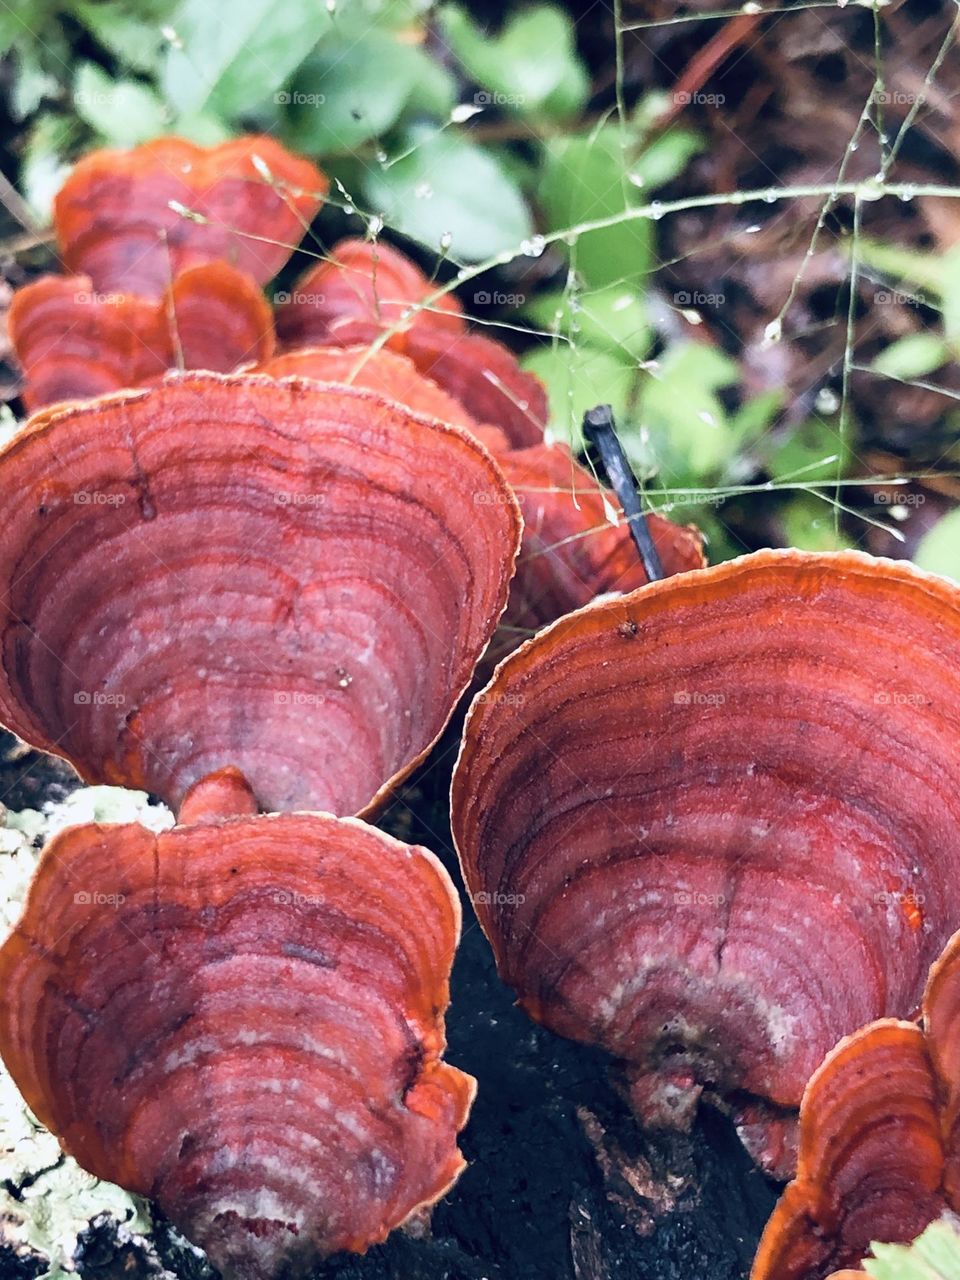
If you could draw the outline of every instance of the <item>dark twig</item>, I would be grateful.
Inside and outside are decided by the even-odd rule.
[[[665,577],[659,555],[653,542],[638,492],[636,481],[625,453],[617,436],[612,410],[609,405],[599,405],[585,413],[583,423],[583,433],[586,440],[596,446],[608,479],[627,518],[629,528],[650,582]]]

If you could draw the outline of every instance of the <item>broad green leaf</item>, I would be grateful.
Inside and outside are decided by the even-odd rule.
[[[772,424],[783,405],[784,396],[781,391],[771,390],[746,401],[730,419],[730,426],[738,447],[743,448],[757,441]]]
[[[279,91],[322,34],[330,30],[332,19],[324,6],[316,0],[232,0],[228,9],[207,0],[181,0],[169,21],[178,39],[168,49],[163,78],[164,92],[178,114],[199,114],[209,103],[226,116],[242,116],[254,110],[262,100]]]
[[[921,378],[937,369],[949,359],[949,351],[942,338],[932,333],[915,333],[904,337],[892,343],[876,356],[872,363],[872,369],[879,374],[905,380]]]
[[[507,176],[492,149],[482,149],[449,132],[432,131],[423,127],[409,131],[397,150],[402,157],[387,167],[365,169],[362,188],[367,204],[391,226],[436,251],[448,247],[453,257],[476,262],[518,246],[532,235],[531,215],[515,183]]]
[[[573,349],[563,341],[528,352],[522,360],[523,367],[537,374],[547,386],[550,408],[550,429],[556,438],[566,442],[577,451],[582,447],[581,423],[585,412],[600,403],[610,403],[621,428],[625,425],[637,371],[605,351],[584,344]]]
[[[850,459],[849,428],[842,438],[836,420],[812,419],[793,428],[785,435],[779,434],[765,441],[759,451],[760,458],[773,479],[802,483],[835,479],[837,475],[846,473]]]
[[[630,178],[633,185],[645,191],[654,191],[676,178],[683,170],[691,158],[704,149],[704,142],[699,136],[684,129],[673,128],[642,149],[630,165]]]
[[[624,285],[615,285],[578,295],[562,291],[537,296],[526,309],[526,314],[541,328],[603,349],[632,365],[636,360],[644,358],[650,347],[652,335],[645,299],[636,290]]]
[[[318,155],[347,152],[368,140],[378,137],[395,123],[413,89],[426,57],[418,48],[400,42],[395,36],[374,29],[360,40],[343,39],[338,36],[326,36],[299,69],[285,92],[277,95],[283,103],[289,137],[295,146]]]
[[[906,282],[922,290],[924,294],[929,294],[928,302],[939,298],[943,284],[940,269],[940,256],[861,236],[856,241],[856,255],[860,264],[891,278]],[[847,253],[852,255],[854,247],[852,240],[845,243]]]
[[[852,548],[854,544],[842,531],[837,529],[834,510],[828,503],[808,494],[799,494],[784,503],[780,511],[786,545],[810,551],[834,551]]]
[[[38,46],[31,41],[22,41],[15,46],[17,54],[15,69],[10,90],[10,102],[11,114],[15,120],[22,121],[36,110],[43,99],[56,97],[60,90],[59,80],[41,66]]]
[[[142,83],[129,80],[113,80],[94,63],[80,63],[74,82],[73,101],[77,115],[111,145],[123,147],[131,146],[162,133],[169,122],[167,109],[151,88]]]
[[[68,158],[79,127],[74,119],[52,114],[42,113],[35,118],[22,153],[20,171],[20,191],[41,223],[46,223],[51,219],[53,198],[63,182],[70,167]]]
[[[542,177],[536,194],[548,231],[566,231],[586,222],[616,217],[633,208],[649,203],[652,191],[675,176],[702,144],[693,134],[676,129],[638,153],[628,130],[609,124],[588,133],[548,140]],[[599,287],[620,282],[642,284],[650,271],[654,235],[652,220],[635,218],[578,235],[572,261],[588,286]]]
[[[738,378],[737,364],[711,347],[686,341],[671,348],[658,362],[659,368],[645,382],[641,402],[640,422],[660,463],[664,484],[679,478],[701,479],[719,473],[735,452],[737,442],[717,392]]]
[[[404,108],[404,117],[449,119],[457,99],[457,84],[452,72],[418,46],[414,46],[414,51],[418,56],[418,65],[412,88]]]
[[[645,196],[627,180],[625,170],[628,163],[622,150],[620,130],[611,124],[589,134],[555,138],[548,141],[541,180],[536,195],[548,231],[565,231],[586,222],[618,216],[647,200]],[[620,282],[642,283],[650,272],[653,237],[651,221],[634,219],[577,236],[575,252],[576,269],[588,286],[599,287]]]
[[[960,507],[944,515],[921,540],[913,557],[914,562],[921,568],[952,578],[960,583]]]
[[[445,38],[466,72],[483,89],[475,98],[477,105],[507,109],[523,115],[569,116],[581,109],[589,90],[589,78],[576,52],[573,23],[567,13],[551,4],[538,4],[512,15],[499,34],[492,34],[477,27],[464,9],[452,5],[440,11],[440,23]]]
[[[864,1259],[863,1266],[868,1275],[877,1280],[960,1280],[960,1220],[948,1213],[940,1220],[930,1225],[912,1245],[876,1243],[872,1245],[873,1258]]]
[[[121,3],[103,3],[96,0],[74,0],[72,7],[73,13],[102,46],[115,56],[122,65],[139,71],[152,72],[158,69],[162,50],[165,44],[161,28],[174,7],[172,1],[156,6],[152,17],[143,11],[146,5],[134,12]]]

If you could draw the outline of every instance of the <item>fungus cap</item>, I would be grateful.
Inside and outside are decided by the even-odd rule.
[[[541,443],[547,418],[546,391],[537,376],[522,370],[514,354],[500,343],[480,335],[467,333],[460,306],[452,294],[444,294],[428,307],[421,305],[441,287],[430,281],[404,253],[386,244],[344,239],[334,249],[329,258],[306,273],[277,312],[277,329],[285,345],[293,348],[316,344],[352,345],[369,343],[389,330],[388,346],[410,358],[418,369],[462,405],[475,422],[501,428],[513,448]]]
[[[277,313],[278,330],[287,347],[330,344],[353,345],[371,341],[385,329],[396,327],[399,334],[434,330],[451,335],[465,331],[465,324],[459,303],[452,294],[446,294],[429,307],[420,306],[441,286],[430,281],[407,255],[387,243],[350,238],[339,241],[327,258],[308,269],[299,279],[288,297],[281,301]]]
[[[740,1105],[752,1098],[790,1119],[813,1072],[840,1037],[878,1016],[909,1016],[917,1008],[929,965],[960,919],[960,590],[943,579],[855,553],[826,554],[761,552],[727,564],[670,578],[564,617],[507,659],[471,708],[452,788],[453,830],[468,887],[505,979],[532,1015],[562,1034],[601,1045],[627,1065],[634,1107],[648,1123],[686,1127],[704,1089]]]
[[[7,320],[12,346],[25,375],[24,402],[30,412],[57,402],[75,401],[154,382],[169,369],[180,368],[228,372],[243,361],[269,358],[275,347],[272,314],[258,286],[251,278],[220,261],[184,269],[158,300],[127,293],[99,293],[88,276],[45,276],[15,292]]]
[[[320,808],[346,814],[372,811],[426,754],[451,715],[504,608],[520,535],[520,517],[513,495],[489,454],[465,432],[419,416],[366,390],[252,375],[187,374],[169,378],[159,386],[36,415],[0,454],[0,720],[31,744],[69,759],[85,779],[147,789],[176,808],[193,782],[231,765],[243,772],[264,810]]]
[[[54,223],[63,261],[71,272],[90,276],[97,291],[134,293],[157,298],[183,269],[220,258],[262,283],[272,278],[288,259],[323,200],[328,182],[313,164],[265,136],[244,136],[207,149],[175,136],[159,138],[127,151],[99,149],[81,158],[54,199]]]
[[[459,903],[449,878],[428,850],[402,844],[356,820],[303,813],[213,820],[156,834],[138,825],[74,827],[59,835],[43,854],[22,918],[0,952],[0,1052],[32,1111],[88,1172],[155,1200],[167,1216],[230,1278],[258,1280],[307,1271],[317,1258],[340,1249],[362,1250],[447,1191],[464,1165],[455,1138],[468,1117],[475,1081],[442,1060],[449,974],[459,932]]]
[[[524,540],[506,618],[511,627],[536,629],[592,601],[598,595],[614,592],[627,593],[647,583],[647,577],[626,521],[615,500],[573,456],[567,446],[542,444],[497,455],[499,462],[520,503],[524,518]],[[680,526],[657,514],[646,517],[667,577],[704,566],[702,539],[694,526]]]
[[[957,1125],[960,1073],[960,932],[956,933],[931,968],[923,1000],[921,1025],[881,1019],[861,1029],[828,1055],[807,1086],[800,1112],[800,1156],[796,1178],[787,1188],[766,1227],[751,1275],[753,1280],[837,1280],[836,1267],[852,1267],[863,1260],[873,1242],[909,1243],[946,1210],[960,1210],[960,1130]]]

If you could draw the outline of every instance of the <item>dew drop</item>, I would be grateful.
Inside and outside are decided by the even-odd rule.
[[[418,199],[430,199],[434,195],[432,185],[425,181],[418,184],[414,189],[414,196]]]
[[[546,241],[543,235],[536,235],[523,241],[521,245],[521,253],[525,256],[536,258],[542,255],[546,247]]]

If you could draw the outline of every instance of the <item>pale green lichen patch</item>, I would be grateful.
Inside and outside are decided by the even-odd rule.
[[[61,1153],[57,1140],[32,1117],[8,1073],[0,1066],[0,1240],[18,1252],[39,1255],[47,1264],[47,1276],[56,1277],[73,1272],[78,1235],[99,1215],[108,1214],[122,1225],[117,1229],[130,1239],[152,1229],[148,1205],[113,1185],[94,1178]],[[43,810],[6,811],[0,805],[0,938],[5,938],[19,916],[43,844],[66,827],[87,822],[139,822],[155,830],[172,825],[173,817],[165,808],[149,804],[147,794],[108,787],[79,788],[61,803],[45,805]]]

